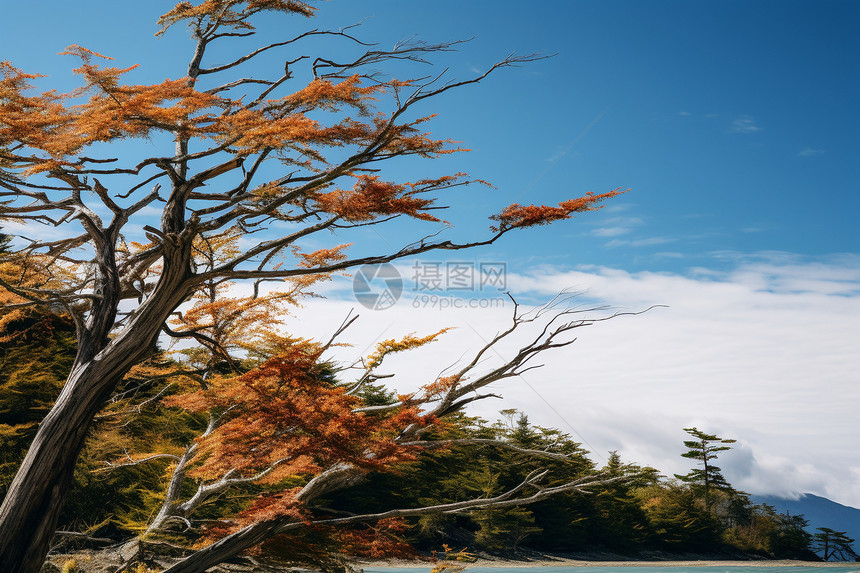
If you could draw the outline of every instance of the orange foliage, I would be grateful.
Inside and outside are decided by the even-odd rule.
[[[8,258],[0,261],[0,278],[11,290],[0,284],[0,331],[6,330],[8,325],[26,316],[33,317],[40,317],[41,313],[34,313],[32,307],[24,306],[30,300],[12,291],[27,293],[27,289],[40,288],[59,288],[74,275],[75,269],[71,266],[63,268],[53,265],[50,257],[37,255],[27,259],[19,258]],[[5,342],[9,338],[0,338],[0,342]],[[16,332],[12,332],[9,336],[15,336]]]
[[[317,195],[316,200],[320,208],[324,211],[336,214],[349,221],[364,221],[371,220],[379,216],[404,214],[424,221],[440,221],[435,217],[421,210],[433,206],[434,200],[416,197],[423,190],[416,184],[397,184],[378,180],[378,176],[360,175],[351,191],[339,190]],[[436,185],[446,182],[451,176],[435,180],[422,182],[426,185]]]
[[[300,257],[301,261],[299,265],[306,268],[312,268],[327,265],[334,262],[341,261],[347,259],[346,255],[343,251],[348,248],[352,244],[345,244],[327,249],[322,249],[309,253],[303,253],[296,251],[296,254]]]
[[[401,518],[391,518],[378,521],[371,525],[349,529],[340,529],[332,532],[341,551],[347,555],[375,559],[415,559],[421,557],[411,545],[400,539],[407,529],[406,521]]]
[[[280,354],[241,376],[209,378],[206,388],[183,392],[164,398],[161,402],[169,407],[180,407],[192,413],[209,413],[221,418],[214,431],[198,439],[199,454],[189,474],[205,481],[216,481],[226,476],[253,476],[256,483],[276,486],[273,493],[264,493],[229,523],[216,524],[207,535],[208,539],[217,538],[249,523],[284,515],[299,519],[302,509],[295,499],[296,489],[279,489],[301,483],[333,465],[345,463],[366,469],[378,470],[397,462],[413,460],[421,448],[396,444],[395,438],[406,428],[413,425],[425,427],[439,422],[435,417],[422,415],[416,402],[409,396],[401,396],[399,405],[371,412],[360,412],[361,398],[347,393],[347,387],[336,383],[331,366],[320,359],[325,347],[309,341],[280,339]],[[366,366],[370,370],[377,366],[387,354],[417,347],[432,341],[444,331],[426,337],[408,336],[402,340],[384,340],[368,359]],[[387,545],[356,533],[355,542],[367,543],[370,551]]]
[[[499,213],[492,216],[491,220],[499,221],[498,225],[491,226],[492,230],[496,232],[513,228],[521,228],[547,224],[551,222],[570,218],[575,213],[596,210],[600,208],[597,204],[605,200],[626,193],[619,188],[609,192],[595,195],[591,191],[584,196],[559,203],[559,207],[527,205],[512,204]]]
[[[201,451],[207,455],[196,473],[201,477],[216,478],[231,470],[248,473],[275,466],[263,482],[276,483],[290,476],[312,474],[338,462],[346,462],[365,467],[379,467],[392,462],[410,458],[411,450],[399,448],[391,441],[404,425],[423,420],[413,408],[393,409],[389,416],[370,416],[354,411],[360,400],[347,394],[344,388],[332,384],[324,365],[319,362],[320,346],[299,339],[281,354],[242,376],[214,380],[209,388],[166,398],[165,405],[182,407],[192,412],[224,411],[226,420],[212,433],[201,440]]]
[[[443,376],[438,378],[433,382],[423,387],[424,395],[424,400],[429,401],[443,397],[447,393],[461,382],[462,378],[458,375],[452,375],[450,376]]]
[[[203,22],[210,23],[214,22],[237,29],[254,30],[253,26],[247,22],[247,18],[254,13],[264,11],[273,11],[287,13],[294,13],[308,17],[312,16],[316,9],[305,2],[297,0],[207,0],[196,6],[186,1],[180,2],[172,9],[160,17],[158,24],[162,26],[157,35],[163,34],[166,29],[175,24],[184,20],[189,20],[191,26],[200,26]]]
[[[320,154],[311,150],[309,146],[378,145],[385,154],[416,154],[429,157],[461,150],[448,148],[450,140],[434,140],[414,127],[428,118],[401,125],[389,125],[387,117],[381,114],[366,124],[347,117],[329,126],[307,116],[309,112],[322,110],[333,112],[350,106],[361,116],[369,114],[374,94],[401,87],[407,82],[376,83],[364,86],[359,75],[354,75],[336,83],[325,79],[314,79],[305,87],[287,96],[250,108],[242,102],[195,90],[189,78],[169,79],[154,85],[123,85],[120,79],[138,66],[101,68],[93,59],[112,59],[80,46],[73,45],[61,54],[79,57],[83,64],[74,71],[84,79],[84,85],[68,94],[46,92],[40,95],[25,95],[33,87],[28,81],[42,76],[24,73],[7,62],[0,63],[0,113],[5,118],[0,130],[0,147],[21,143],[38,154],[15,157],[22,165],[29,164],[27,175],[76,165],[72,158],[93,143],[147,136],[154,130],[167,131],[187,137],[213,139],[244,156],[266,149],[298,149],[309,157],[324,162]],[[330,197],[322,196],[321,202],[344,204],[341,208],[351,220],[368,220],[377,214],[404,213],[426,220],[438,220],[420,210],[433,202],[415,198],[415,189],[407,191],[408,186],[379,182],[374,178],[359,178],[356,188],[365,199],[356,202],[353,193],[337,192]],[[234,2],[207,2],[188,13],[206,12]],[[70,105],[66,104],[84,98],[86,102]]]
[[[55,138],[64,130],[65,126],[70,120],[68,112],[62,103],[66,96],[53,92],[47,92],[38,97],[25,95],[33,86],[27,81],[44,76],[25,73],[21,70],[12,66],[10,62],[4,60],[0,65],[0,73],[3,77],[0,81],[0,117],[4,118],[0,124],[0,147],[10,147],[20,142],[30,148],[50,150],[55,143]]]
[[[3,79],[0,83],[0,113],[4,118],[0,131],[0,147],[21,142],[29,149],[44,152],[47,156],[20,158],[31,164],[28,174],[43,172],[65,165],[74,165],[68,159],[93,143],[147,135],[154,129],[191,133],[206,133],[215,116],[199,112],[223,104],[224,99],[189,88],[187,79],[167,80],[157,85],[120,85],[120,77],[138,66],[101,68],[92,62],[94,58],[110,58],[73,44],[62,54],[78,56],[83,64],[73,71],[84,78],[84,85],[69,94],[46,92],[38,96],[24,95],[33,88],[27,81],[41,76],[26,74],[6,62],[0,64]],[[67,106],[65,101],[89,97],[85,103]]]
[[[377,367],[387,355],[420,347],[434,341],[440,336],[451,329],[449,327],[427,336],[418,337],[413,334],[408,335],[400,340],[394,339],[389,339],[378,342],[374,353],[367,357],[366,362],[367,368],[372,369]]]
[[[304,88],[287,97],[284,101],[292,108],[307,111],[313,109],[320,109],[331,111],[339,110],[340,104],[347,104],[367,113],[367,102],[373,99],[371,95],[384,89],[384,84],[374,85],[362,87],[360,77],[355,74],[336,84],[328,80],[316,78]]]
[[[294,278],[287,281],[288,287],[284,290],[277,289],[248,296],[233,296],[235,285],[228,281],[204,283],[193,298],[193,306],[181,313],[176,313],[170,323],[183,333],[192,332],[204,334],[216,342],[220,350],[211,348],[201,353],[194,349],[184,351],[185,355],[193,358],[202,354],[205,361],[209,360],[214,350],[231,352],[237,349],[254,352],[276,344],[279,337],[276,333],[281,326],[291,307],[298,305],[300,297],[312,295],[308,291],[314,284],[327,279],[329,274],[319,273]],[[212,268],[241,252],[238,245],[240,234],[239,229],[231,229],[224,233],[197,239],[194,246],[196,264],[203,268]],[[321,265],[345,258],[341,251],[350,245],[342,245],[331,249],[324,249],[311,253],[294,252],[301,260],[300,265],[309,267]]]

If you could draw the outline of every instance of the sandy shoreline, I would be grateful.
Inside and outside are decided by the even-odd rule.
[[[503,568],[515,567],[522,568],[565,567],[792,567],[853,568],[860,571],[860,564],[856,563],[836,562],[817,562],[786,560],[691,560],[669,561],[596,561],[560,558],[525,561],[491,560],[480,559],[470,563],[464,563],[467,567],[466,571],[474,567]],[[431,564],[424,562],[391,560],[393,561],[377,561],[356,563],[361,567],[367,569],[402,568],[431,568]]]

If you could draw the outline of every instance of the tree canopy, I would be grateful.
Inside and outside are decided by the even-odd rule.
[[[733,491],[730,485],[722,474],[721,469],[714,464],[719,452],[730,450],[732,448],[728,444],[733,444],[737,440],[720,438],[715,435],[708,434],[693,427],[683,429],[695,440],[684,440],[684,446],[689,448],[687,452],[683,453],[682,457],[695,460],[701,464],[701,468],[695,468],[685,475],[674,475],[678,479],[687,483],[694,484],[701,492],[706,508],[710,509],[711,505],[712,492],[716,490]]]
[[[36,572],[45,557],[74,474],[75,462],[96,416],[131,376],[151,380],[160,336],[194,340],[206,347],[189,374],[206,382],[199,394],[187,393],[183,404],[193,413],[229,408],[237,430],[243,409],[227,405],[218,382],[208,383],[209,370],[234,367],[228,354],[243,320],[260,320],[333,272],[368,263],[380,263],[435,250],[456,250],[490,244],[511,231],[571,218],[623,192],[588,193],[554,205],[510,205],[489,216],[486,235],[463,243],[437,239],[445,192],[477,182],[459,172],[440,175],[415,168],[408,179],[387,178],[383,167],[397,158],[430,159],[465,150],[449,139],[436,139],[426,130],[435,97],[478,82],[501,69],[538,60],[536,55],[511,55],[468,80],[418,74],[398,79],[381,72],[388,64],[429,62],[436,53],[456,48],[459,42],[433,44],[410,42],[383,51],[362,40],[354,28],[309,31],[243,51],[239,39],[255,36],[254,20],[263,15],[312,17],[317,7],[294,0],[208,0],[197,3],[181,2],[159,19],[157,36],[184,25],[192,34],[186,76],[148,85],[125,83],[137,65],[111,66],[109,57],[75,44],[62,53],[76,60],[80,87],[69,92],[37,89],[44,76],[0,62],[0,217],[23,228],[3,254],[1,280],[7,313],[37,308],[67,317],[74,325],[76,354],[57,400],[42,421],[0,508],[0,560],[13,573]],[[300,406],[288,391],[299,378],[312,387],[317,379],[308,372],[296,379],[297,361],[310,368],[320,357],[312,344],[295,342],[256,370],[235,377],[246,396],[268,392],[276,377],[282,407]],[[322,455],[309,466],[322,471],[303,487],[320,491],[351,482],[362,460],[388,459],[384,442],[396,434],[405,443],[421,425],[417,420],[389,436],[376,436],[345,458]],[[348,244],[330,240],[329,232],[383,224],[398,218],[414,220],[414,240],[388,252],[351,257]],[[284,524],[273,516],[264,527],[251,525],[207,548],[204,556],[170,571],[199,571],[268,536]],[[438,402],[426,415],[443,416],[465,405],[482,384],[460,377],[430,381],[424,399]],[[355,401],[321,383],[314,397],[340,432],[368,432],[363,418],[346,414]],[[489,378],[509,377],[536,353],[555,346],[564,324],[544,334]],[[241,70],[244,63],[279,49],[285,63],[263,77],[245,77]],[[233,460],[248,469],[274,464],[280,455],[305,456],[308,448],[282,444],[268,456]],[[246,281],[254,294],[242,301],[227,301],[231,281]],[[150,140],[160,152],[146,156],[128,142]],[[395,416],[419,416],[407,400]],[[310,38],[326,39],[320,53],[311,53]],[[219,54],[232,53],[225,61],[213,61],[213,45]],[[179,308],[192,299],[202,303],[187,312]],[[145,234],[136,241],[128,234],[139,229]],[[39,224],[51,228],[50,236],[37,231]],[[523,482],[523,489],[534,483],[534,475]]]
[[[383,341],[353,369],[317,358],[321,345],[301,340],[284,340],[252,355],[233,354],[229,361],[215,349],[196,348],[156,355],[130,373],[95,420],[75,470],[74,483],[51,545],[54,551],[70,551],[78,547],[102,548],[101,558],[166,566],[166,555],[194,555],[195,547],[222,539],[265,516],[290,527],[264,541],[251,556],[257,561],[341,571],[354,558],[417,557],[445,547],[515,557],[517,549],[565,552],[605,551],[632,556],[651,551],[810,559],[813,539],[802,516],[778,514],[771,506],[753,505],[745,495],[731,488],[714,490],[709,512],[696,484],[666,479],[658,470],[627,463],[614,451],[599,467],[568,434],[535,425],[522,413],[506,409],[496,423],[455,412],[423,427],[402,404],[405,399],[383,385],[392,381],[385,357],[392,352],[419,352],[437,336]],[[6,437],[0,483],[8,483],[33,434],[32,425],[18,426],[18,419],[38,419],[55,398],[75,356],[72,324],[51,313],[9,323],[1,330],[0,359],[4,359],[4,391],[0,398],[0,435]],[[364,479],[297,504],[293,495],[336,459],[353,463]],[[536,472],[548,472],[536,488],[592,483],[587,496],[574,488],[540,500],[501,499]],[[400,423],[417,423],[424,431],[399,446],[388,432]],[[30,383],[28,374],[53,367],[53,382],[41,386]],[[383,455],[364,459],[361,446],[365,446]],[[314,525],[298,526],[289,519],[296,514]],[[833,536],[825,551],[839,558]],[[406,397],[413,405],[421,395]]]

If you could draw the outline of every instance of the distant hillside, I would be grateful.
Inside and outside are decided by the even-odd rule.
[[[778,512],[794,515],[802,514],[809,522],[808,530],[814,533],[817,527],[827,527],[839,531],[845,531],[849,537],[855,539],[854,548],[860,554],[860,509],[843,505],[822,497],[811,494],[803,494],[799,499],[787,499],[771,496],[752,496],[753,503],[764,503],[776,507]]]

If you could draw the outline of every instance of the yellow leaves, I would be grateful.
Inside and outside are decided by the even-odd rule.
[[[295,251],[300,258],[299,266],[309,268],[321,267],[339,261],[345,260],[347,256],[343,251],[352,245],[352,243],[348,244],[344,244],[328,249],[322,249],[309,253],[302,253]]]
[[[279,149],[295,143],[306,143],[326,141],[325,129],[321,128],[319,123],[301,114],[290,114],[279,117],[270,117],[259,110],[243,109],[233,114],[218,119],[213,125],[218,139],[229,140],[236,149],[246,153],[251,153],[269,147]]]
[[[252,30],[255,28],[246,20],[250,15],[263,11],[269,11],[298,14],[307,17],[313,16],[316,9],[305,2],[294,0],[207,0],[195,6],[192,2],[184,1],[180,2],[172,9],[159,18],[158,23],[162,28],[155,35],[161,35],[171,26],[179,22],[187,20],[191,26],[200,29],[208,26],[223,25],[238,29]]]
[[[408,335],[399,340],[393,339],[388,339],[378,343],[375,352],[366,358],[365,362],[368,369],[376,368],[387,355],[420,347],[435,341],[438,337],[447,332],[451,328],[445,328],[437,332],[423,337],[418,337],[413,334]]]
[[[589,211],[599,209],[598,203],[626,192],[618,188],[612,191],[597,195],[591,192],[584,196],[559,203],[558,207],[513,204],[505,208],[502,212],[490,217],[491,220],[499,221],[498,225],[490,226],[494,232],[504,231],[513,228],[522,228],[539,225],[544,225],[557,220],[569,219],[573,213]]]
[[[228,351],[236,349],[253,349],[266,334],[280,325],[287,313],[287,306],[296,304],[295,293],[274,291],[254,297],[231,297],[220,295],[215,297],[201,296],[194,306],[172,320],[172,324],[181,327],[180,331],[194,331],[207,335]]]
[[[338,83],[327,80],[316,78],[304,88],[285,98],[285,102],[293,107],[305,110],[318,109],[333,111],[339,109],[340,105],[345,104],[355,107],[366,114],[367,109],[366,104],[373,99],[373,94],[384,90],[385,86],[380,84],[362,87],[359,75],[354,75]]]
[[[280,326],[290,307],[298,304],[299,297],[303,296],[302,288],[308,286],[312,281],[295,284],[289,283],[285,289],[274,289],[268,292],[260,290],[246,296],[232,283],[225,281],[204,283],[193,297],[194,303],[192,307],[175,316],[170,323],[183,332],[191,331],[203,334],[214,340],[221,348],[231,351],[238,349],[251,350],[268,339]],[[198,268],[210,270],[242,253],[239,241],[242,230],[233,228],[221,234],[200,236],[194,241],[194,259]]]
[[[52,257],[38,253],[25,256],[8,256],[0,261],[0,277],[12,290],[0,285],[0,329],[4,328],[6,324],[25,314],[30,311],[12,308],[13,305],[27,302],[26,298],[18,295],[15,291],[27,293],[26,289],[31,288],[62,289],[78,280],[76,274],[77,268],[73,265],[57,265]]]
[[[432,554],[434,566],[430,573],[459,573],[467,567],[461,563],[466,562],[473,562],[477,560],[477,555],[467,552],[467,548],[456,551],[446,544],[442,544],[443,552],[441,555],[435,551]]]
[[[253,190],[253,195],[258,201],[265,202],[279,198],[288,189],[270,182],[268,182]]]
[[[242,252],[239,246],[239,240],[242,233],[240,229],[233,227],[222,233],[217,234],[201,235],[195,237],[193,247],[196,263],[208,269],[212,268],[216,265],[227,261],[231,259]]]

